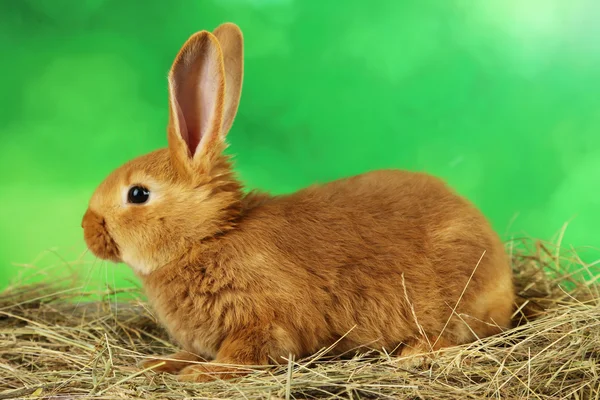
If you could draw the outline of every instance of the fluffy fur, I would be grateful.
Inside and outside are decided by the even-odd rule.
[[[241,92],[243,64],[242,35],[236,25],[223,24],[212,33],[201,30],[184,44],[169,73],[170,113],[168,147],[137,158],[114,171],[94,192],[82,223],[86,244],[97,257],[130,265],[141,279],[157,317],[183,349],[157,370],[180,374],[181,379],[199,381],[236,376],[244,371],[223,364],[250,365],[279,363],[291,354],[302,358],[339,340],[334,352],[373,348],[404,355],[469,342],[509,327],[513,304],[512,276],[502,242],[479,211],[437,179],[425,174],[393,170],[376,171],[307,188],[283,197],[257,193],[244,194],[240,183],[235,179],[229,160],[223,155],[225,136],[234,119]],[[136,184],[150,189],[150,199],[145,204],[128,204],[127,191]],[[214,360],[207,364],[193,363],[201,359]],[[144,365],[155,365],[158,360],[151,360]]]

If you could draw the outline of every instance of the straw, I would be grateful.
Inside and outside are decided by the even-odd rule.
[[[316,398],[321,399],[477,399],[482,398],[523,399],[600,399],[600,296],[598,263],[585,263],[574,250],[557,249],[540,241],[521,240],[509,243],[518,297],[514,328],[501,334],[433,354],[427,364],[408,368],[399,359],[384,352],[373,352],[340,359],[330,358],[322,351],[307,359],[296,360],[292,357],[279,368],[256,367],[254,372],[241,379],[198,384],[178,382],[173,376],[142,369],[137,365],[146,357],[172,353],[178,350],[154,319],[140,292],[139,299],[115,303],[113,289],[98,293],[104,300],[84,303],[74,301],[95,293],[71,290],[65,285],[77,286],[74,280],[39,283],[31,285],[17,283],[0,294],[0,399],[18,398],[75,399],[90,397],[97,399],[276,399]]]

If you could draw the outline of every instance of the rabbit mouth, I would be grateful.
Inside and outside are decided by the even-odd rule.
[[[116,243],[110,234],[107,228],[106,220],[95,212],[89,209],[88,209],[85,214],[82,221],[82,227],[84,230],[84,238],[87,246],[92,253],[99,258],[115,262],[121,262],[119,249]]]

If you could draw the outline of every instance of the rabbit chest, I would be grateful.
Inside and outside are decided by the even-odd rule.
[[[188,271],[180,269],[174,270],[166,267],[142,278],[146,293],[157,318],[170,335],[183,349],[208,359],[215,358],[223,336],[223,325],[221,319],[222,310],[217,297],[211,294],[203,293],[201,289],[202,284],[200,276],[195,276]]]

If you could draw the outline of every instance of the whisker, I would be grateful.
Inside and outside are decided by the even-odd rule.
[[[93,274],[92,274],[97,264],[98,259],[96,258],[95,257],[92,263],[88,268],[88,270],[86,274],[86,278],[84,280],[84,284],[82,288],[82,293],[77,297],[79,297],[72,311],[71,316],[73,316],[76,311],[81,304],[83,297],[83,295],[87,292],[89,283],[90,283]]]
[[[113,267],[112,269],[113,289],[113,294],[115,306],[114,319],[115,324],[115,328],[116,328],[118,320],[118,297],[116,284],[115,275],[115,271]]]

